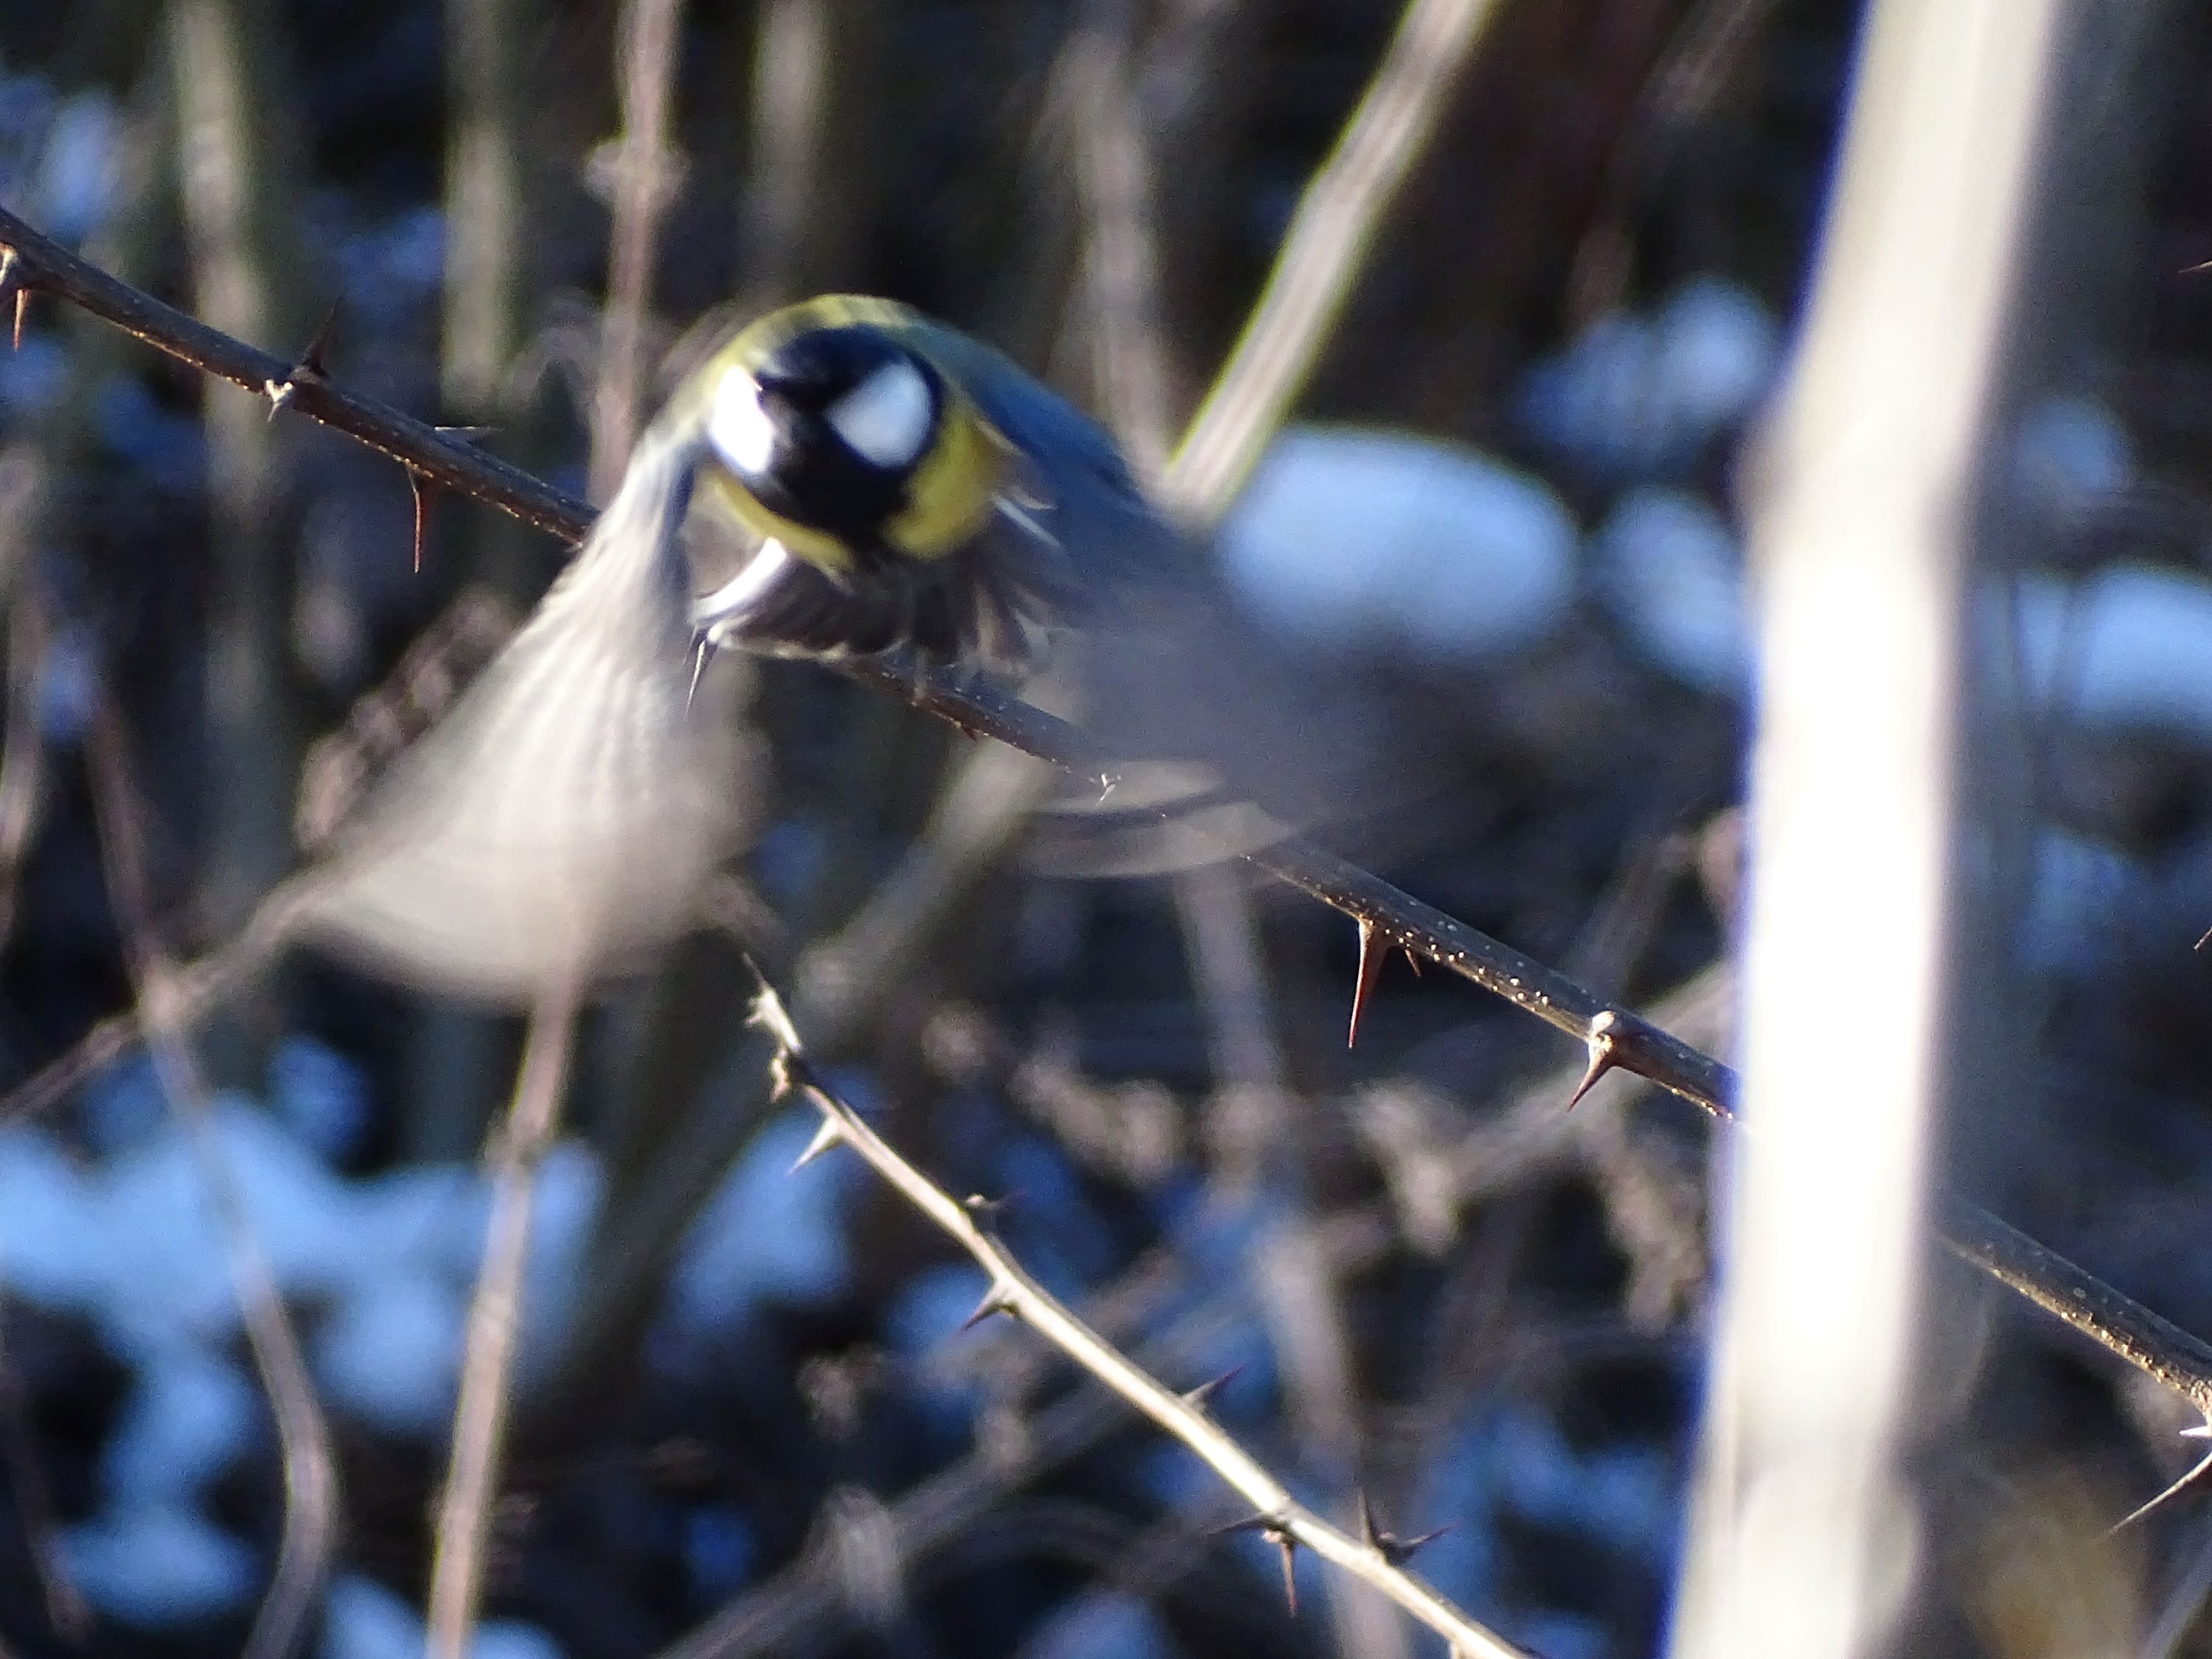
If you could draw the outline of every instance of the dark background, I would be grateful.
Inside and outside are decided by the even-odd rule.
[[[1218,1413],[1309,1500],[1342,1514],[1356,1489],[1400,1532],[1452,1528],[1419,1570],[1484,1620],[1554,1659],[1656,1652],[1681,1529],[1705,1304],[1704,1129],[1680,1104],[1605,1093],[1558,1119],[1578,1055],[1534,1023],[1436,973],[1392,965],[1348,1054],[1352,927],[1280,890],[1256,889],[1278,1077],[1239,1075],[1192,965],[1203,922],[1160,880],[1067,880],[1015,849],[994,860],[908,961],[873,955],[857,921],[972,749],[878,696],[797,664],[757,673],[750,715],[769,742],[741,872],[763,948],[883,1131],[951,1191],[1006,1195],[1008,1241],[1050,1283],[1182,1387],[1238,1366]],[[1423,770],[1416,804],[1360,828],[1353,848],[1425,900],[1724,1045],[1741,677],[1687,667],[1644,616],[1738,637],[1732,525],[1740,447],[1814,242],[1848,87],[1857,8],[1807,0],[1504,0],[1300,404],[1300,416],[1469,445],[1542,481],[1577,530],[1571,592],[1534,635],[1445,659],[1382,635],[1307,643],[1377,742]],[[1323,1570],[1287,1612],[1273,1556],[1181,1449],[1102,1404],[1030,1337],[994,1326],[956,1336],[981,1279],[858,1167],[834,1158],[785,1182],[805,1120],[768,1099],[726,945],[683,945],[596,1016],[550,1179],[516,1443],[497,1524],[485,1649],[574,1658],[653,1651],[741,1602],[757,1645],[727,1651],[1109,1656],[1345,1651]],[[2212,26],[2191,9],[2131,40],[2084,40],[2082,147],[2044,167],[2077,244],[2063,289],[2032,297],[2006,430],[2017,434],[2008,564],[2052,622],[2053,690],[2019,713],[2028,797],[2004,824],[2018,902],[1989,975],[2003,987],[2008,1071],[1984,1116],[1952,1126],[1961,1178],[2055,1246],[2194,1329],[2212,1329]],[[0,10],[0,202],[170,300],[281,353],[337,308],[325,356],[336,375],[583,491],[618,128],[616,8],[514,0],[486,12],[507,80],[471,78],[434,3],[17,0]],[[27,1077],[130,999],[82,762],[88,711],[104,689],[146,797],[154,915],[185,955],[214,946],[294,858],[290,799],[310,743],[337,727],[465,589],[525,605],[557,569],[560,549],[465,501],[434,502],[420,575],[410,572],[410,496],[392,465],[34,301],[21,349],[0,359],[0,583],[15,613],[6,769],[34,764],[26,828],[1,835],[0,1084]],[[762,44],[807,8],[685,7],[673,87],[674,191],[656,238],[647,351],[780,297],[836,288],[908,299],[1002,346],[1093,404],[1079,72],[1102,52],[1129,68],[1153,164],[1164,362],[1177,421],[1237,337],[1299,194],[1352,110],[1396,10],[1375,0],[849,0],[833,14],[811,184],[780,218]],[[125,1060],[36,1126],[0,1128],[0,1638],[21,1652],[228,1653],[239,1646],[282,1516],[271,1439],[191,1174],[143,1063]],[[330,1652],[406,1652],[425,1577],[453,1320],[471,1267],[472,1158],[509,1076],[514,1023],[441,1006],[304,956],[232,1003],[204,1035],[234,1158],[329,1394],[346,1483]],[[2102,1531],[2181,1467],[2172,1410],[1992,1291],[1945,1270],[1922,1462],[1933,1542],[1908,1640],[1914,1651],[1997,1655],[2212,1650],[2191,1630],[2208,1522],[2195,1502],[2107,1539]],[[525,162],[494,338],[459,340],[444,319],[456,77]],[[1702,503],[1704,564],[1648,559],[1624,509]],[[178,67],[188,39],[228,41],[249,99]],[[1484,580],[1494,520],[1468,510],[1471,563],[1438,558],[1439,586]],[[2122,614],[2096,585],[2112,569],[2145,579]]]

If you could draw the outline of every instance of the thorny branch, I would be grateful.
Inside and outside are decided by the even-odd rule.
[[[1203,1389],[1184,1395],[1156,1381],[1039,1285],[979,1220],[988,1211],[978,1200],[957,1201],[884,1142],[815,1071],[779,994],[754,966],[759,988],[753,1015],[778,1046],[775,1064],[779,1092],[802,1093],[821,1115],[821,1127],[799,1163],[841,1145],[849,1147],[983,1267],[990,1285],[974,1317],[1006,1314],[1028,1325],[1199,1455],[1255,1509],[1247,1524],[1282,1549],[1287,1589],[1293,1549],[1301,1545],[1386,1595],[1410,1615],[1447,1638],[1458,1656],[1525,1659],[1521,1651],[1468,1618],[1443,1597],[1403,1570],[1401,1563],[1414,1546],[1375,1529],[1370,1514],[1364,1540],[1343,1532],[1303,1504],[1205,1413]]]
[[[1734,1077],[1727,1066],[1581,986],[1304,839],[1293,837],[1239,855],[1348,916],[1377,941],[1437,963],[1576,1038],[1589,1053],[1590,1081],[1613,1069],[1634,1073],[1731,1124]],[[1942,1203],[1947,1243],[1960,1255],[2212,1417],[2212,1348],[1966,1200],[1952,1195]],[[213,331],[82,260],[0,209],[0,311],[11,288],[65,300],[181,361],[273,398],[294,371],[277,359]],[[299,380],[285,406],[355,436],[407,467],[574,544],[584,538],[593,516],[589,507],[526,473],[379,403],[316,375]],[[856,661],[837,667],[969,732],[986,735],[1080,775],[1110,779],[1114,764],[1082,731],[989,685],[889,662]]]

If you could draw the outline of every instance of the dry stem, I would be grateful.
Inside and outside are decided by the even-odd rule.
[[[152,916],[143,835],[143,811],[128,769],[123,732],[112,702],[103,697],[96,708],[86,744],[106,874],[160,1085],[193,1152],[230,1261],[243,1324],[275,1420],[285,1488],[285,1510],[277,1560],[245,1650],[246,1659],[287,1659],[299,1649],[319,1603],[334,1553],[339,1512],[337,1475],[330,1434],[295,1330],[234,1173],[211,1131],[210,1094],[179,1011],[180,975],[161,943]]]
[[[556,1132],[577,1000],[572,990],[556,988],[546,993],[532,1011],[513,1103],[491,1150],[491,1202],[484,1256],[467,1318],[448,1475],[440,1502],[427,1624],[431,1659],[460,1659],[469,1650],[479,1601],[510,1395],[509,1385],[520,1330],[537,1170]]]

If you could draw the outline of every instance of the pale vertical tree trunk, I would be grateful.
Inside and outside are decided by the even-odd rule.
[[[1969,994],[1948,972],[1964,914],[1957,878],[1975,683],[1969,646],[1969,573],[1993,402],[2033,198],[2031,173],[2069,0],[1881,0],[1869,23],[1807,338],[1758,474],[1753,521],[1764,682],[1753,776],[1751,925],[1745,958],[1744,1136],[1736,1146],[1716,1378],[1706,1415],[1685,1590],[1673,1651],[1700,1659],[1848,1659],[1893,1650],[1921,1552],[1919,1510],[1903,1470],[1927,1218],[1929,1142],[1937,1102],[1966,1064],[1954,1052]],[[1848,1066],[1832,1048],[1850,1032]]]

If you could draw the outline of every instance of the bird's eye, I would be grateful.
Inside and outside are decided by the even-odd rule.
[[[855,387],[829,407],[824,418],[852,452],[873,465],[888,470],[904,470],[918,460],[933,422],[933,398],[923,374],[909,362],[895,360],[872,371]]]
[[[709,414],[707,433],[709,442],[727,466],[742,477],[759,477],[767,472],[773,456],[777,434],[775,424],[763,404],[759,386],[750,374],[742,369],[732,369],[723,376]]]

